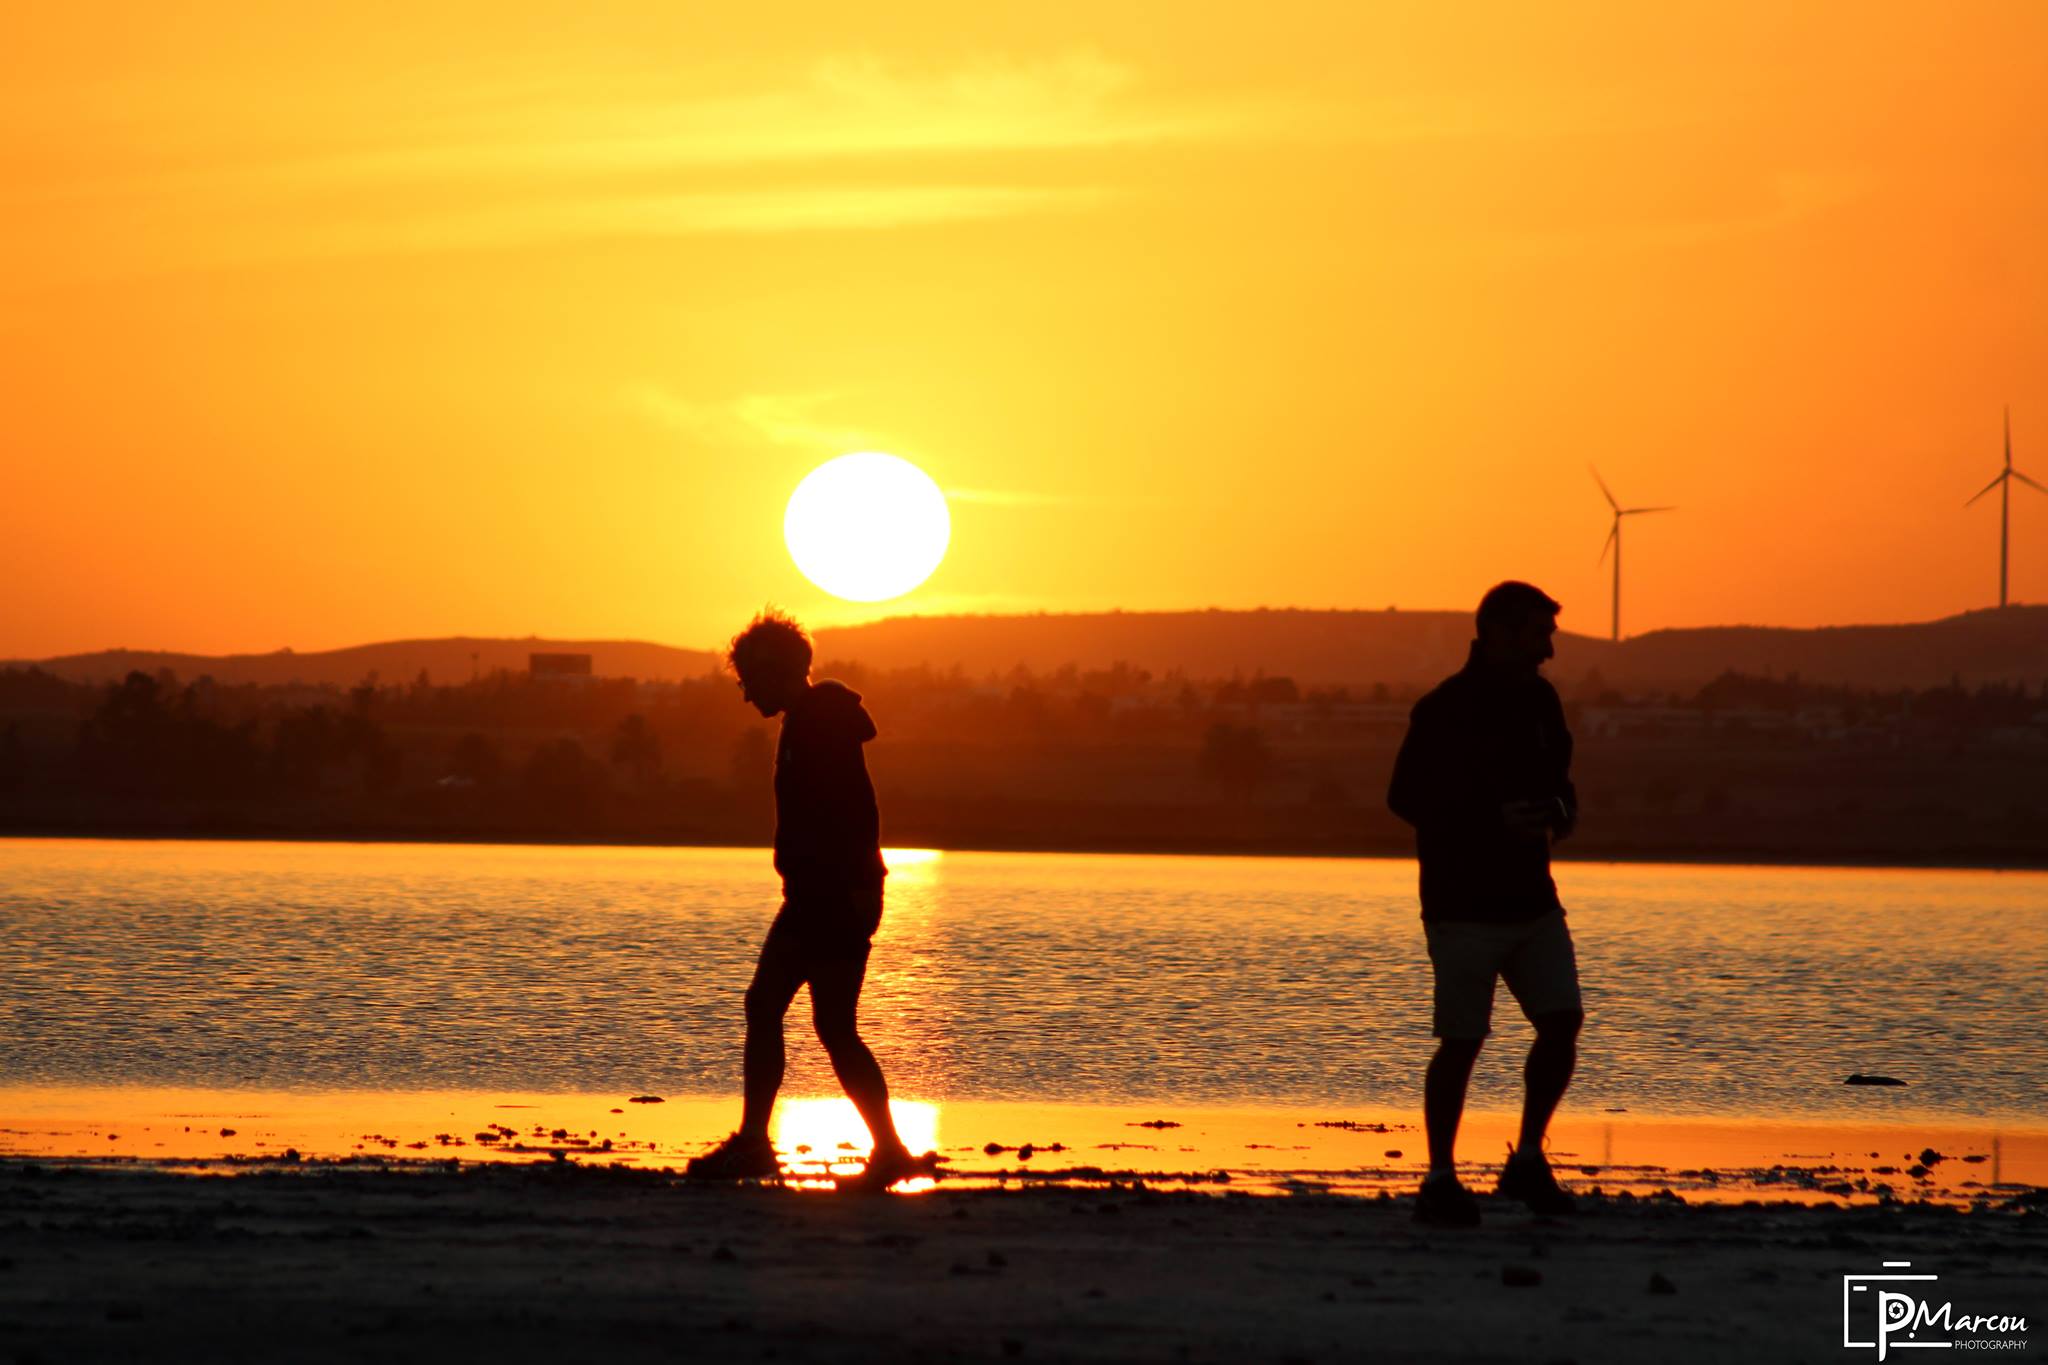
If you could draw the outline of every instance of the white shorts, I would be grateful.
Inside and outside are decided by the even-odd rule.
[[[1509,923],[1426,920],[1424,926],[1434,976],[1433,1033],[1440,1038],[1475,1040],[1489,1035],[1496,978],[1504,979],[1526,1017],[1533,1021],[1545,1015],[1583,1010],[1574,946],[1561,909],[1528,921]]]

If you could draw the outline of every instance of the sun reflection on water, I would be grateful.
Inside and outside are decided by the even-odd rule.
[[[899,886],[906,880],[915,883],[928,882],[943,857],[943,851],[936,849],[888,848],[882,850],[884,864]]]
[[[830,1189],[835,1179],[858,1175],[872,1149],[872,1140],[857,1110],[846,1098],[797,1098],[780,1101],[770,1125],[771,1138],[784,1163],[786,1184],[799,1189]],[[934,1102],[892,1099],[890,1109],[903,1142],[914,1154],[938,1150],[939,1108]],[[908,1193],[935,1189],[935,1180],[920,1178],[899,1183],[894,1189]]]

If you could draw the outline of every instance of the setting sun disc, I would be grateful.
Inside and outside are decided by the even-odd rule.
[[[943,559],[950,541],[951,517],[943,491],[925,472],[899,457],[875,451],[840,456],[811,471],[792,493],[785,514],[785,539],[797,568],[816,586],[844,600],[871,602],[902,596],[926,581]]]

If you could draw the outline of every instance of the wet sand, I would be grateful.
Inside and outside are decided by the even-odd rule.
[[[941,1149],[950,1174],[933,1189],[871,1197],[822,1192],[831,1174],[858,1169],[858,1127],[841,1101],[786,1101],[776,1135],[793,1177],[787,1186],[702,1187],[673,1173],[731,1122],[729,1098],[0,1090],[0,1360],[444,1361],[833,1360],[1841,1360],[1843,1277],[1904,1260],[1942,1275],[1943,1292],[1965,1308],[2048,1316],[2048,1134],[1925,1124],[1792,1123],[1575,1114],[1560,1120],[1552,1155],[1584,1211],[1560,1222],[1492,1202],[1478,1231],[1424,1230],[1410,1220],[1421,1137],[1398,1113],[953,1104],[898,1106],[906,1135]],[[1465,1135],[1469,1183],[1486,1190],[1510,1115],[1472,1114]]]
[[[236,1171],[283,1159],[351,1158],[475,1163],[544,1161],[674,1171],[729,1131],[739,1112],[736,1097],[455,1092],[294,1092],[125,1087],[0,1087],[0,1157],[131,1160],[198,1172]],[[1396,1109],[1046,1104],[898,1099],[892,1107],[908,1144],[942,1154],[949,1188],[1009,1188],[1037,1183],[1142,1179],[1154,1187],[1268,1193],[1406,1194],[1427,1167],[1415,1113]],[[1759,1198],[1862,1203],[1934,1200],[1960,1206],[1997,1201],[2048,1183],[2048,1126],[1961,1124],[1941,1117],[1778,1120],[1587,1111],[1566,1107],[1552,1127],[1549,1151],[1562,1179],[1577,1192],[1681,1195],[1692,1202],[1736,1202]],[[772,1133],[795,1185],[815,1189],[858,1169],[867,1145],[865,1128],[844,1098],[792,1095],[778,1105]],[[1513,1113],[1468,1112],[1458,1146],[1471,1182],[1489,1181],[1518,1126]]]
[[[542,1164],[274,1164],[211,1177],[121,1161],[60,1164],[0,1161],[0,1352],[13,1361],[148,1360],[275,1361],[999,1360],[1318,1361],[1354,1359],[1760,1361],[1841,1359],[1842,1276],[1903,1259],[1936,1270],[1956,1300],[2039,1318],[2048,1297],[2048,1216],[2038,1195],[1970,1213],[1933,1205],[1685,1204],[1676,1197],[1594,1199],[1571,1221],[1540,1221],[1519,1208],[1492,1208],[1478,1231],[1427,1231],[1411,1223],[1409,1200],[1299,1194],[1283,1197],[1043,1181],[1028,1190],[945,1189],[917,1196],[810,1195],[771,1187],[697,1187],[653,1171]]]

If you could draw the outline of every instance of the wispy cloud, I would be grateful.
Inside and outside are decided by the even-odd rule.
[[[1085,49],[1038,62],[997,61],[937,72],[911,72],[872,56],[837,56],[816,62],[795,81],[775,90],[681,98],[636,92],[563,90],[535,107],[490,109],[421,118],[400,145],[362,147],[346,155],[309,159],[298,168],[303,175],[383,175],[554,171],[581,174],[951,152],[963,153],[1128,145],[1218,137],[1270,124],[1272,115],[1251,105],[1185,104],[1135,99],[1140,84],[1132,68]]]
[[[1111,166],[1093,161],[1083,179],[1029,152],[1145,146],[1231,136],[1265,126],[1266,116],[1247,106],[1180,100],[1146,90],[1132,67],[1080,49],[1035,60],[997,60],[940,68],[910,68],[865,55],[831,56],[756,86],[682,92],[677,74],[536,79],[520,97],[475,98],[456,81],[418,81],[388,89],[322,91],[264,129],[260,142],[224,102],[203,102],[120,122],[104,155],[24,162],[39,173],[14,175],[0,193],[30,254],[77,259],[77,225],[89,223],[101,267],[125,268],[502,246],[593,237],[851,231],[967,222],[1098,208],[1120,196]],[[0,153],[23,130],[0,127]]]
[[[842,390],[795,394],[752,394],[725,401],[707,402],[683,398],[656,384],[639,384],[626,390],[626,400],[649,418],[705,447],[734,450],[767,446],[790,447],[826,457],[865,449],[912,455],[877,429],[830,421],[821,410],[850,396]],[[943,490],[949,503],[1008,508],[1069,506],[1094,499],[1017,489],[947,487]]]
[[[1029,213],[1075,212],[1101,203],[1108,192],[1091,188],[1044,188],[939,184],[935,185],[776,188],[688,193],[597,195],[538,203],[488,205],[314,231],[308,244],[336,251],[358,248],[423,251],[586,238],[783,233],[828,230],[866,231],[1007,217]]]
[[[1010,489],[1006,490],[975,488],[946,488],[945,493],[950,502],[1009,508],[1039,507],[1071,505],[1078,500],[1070,496]]]
[[[837,454],[868,448],[887,448],[872,430],[829,422],[820,417],[819,409],[846,396],[839,391],[792,394],[755,394],[724,401],[704,402],[681,397],[658,385],[642,383],[627,390],[626,400],[656,422],[707,446],[738,448],[772,445],[796,447],[819,453]]]

